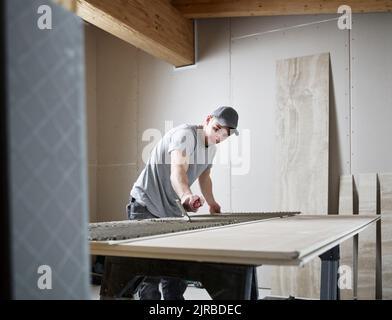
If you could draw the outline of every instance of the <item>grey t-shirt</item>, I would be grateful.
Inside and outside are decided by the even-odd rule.
[[[188,180],[190,185],[207,169],[212,168],[212,162],[216,152],[216,146],[212,145],[208,147],[205,146],[204,135],[202,129],[194,125],[189,125],[185,124],[174,128],[165,134],[164,136],[154,148],[146,165],[135,183],[131,191],[131,196],[140,203],[146,206],[151,213],[158,217],[173,217],[182,215],[176,204],[175,200],[179,198],[172,186],[170,181],[171,169],[171,158],[170,153],[174,150],[179,150],[185,152],[189,157],[189,167],[187,173]]]

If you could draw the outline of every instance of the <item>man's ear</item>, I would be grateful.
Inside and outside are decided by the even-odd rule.
[[[206,123],[209,124],[209,123],[213,117],[212,115],[208,115],[206,119]]]

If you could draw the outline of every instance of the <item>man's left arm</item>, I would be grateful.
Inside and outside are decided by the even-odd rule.
[[[210,169],[206,169],[198,178],[201,191],[206,201],[209,206],[211,215],[212,214],[217,214],[221,213],[221,209],[219,204],[215,201],[212,190],[212,183],[210,175]]]

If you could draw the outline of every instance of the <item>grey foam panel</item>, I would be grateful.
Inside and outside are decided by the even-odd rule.
[[[19,299],[85,299],[89,297],[89,267],[87,235],[88,212],[87,197],[84,86],[84,54],[83,23],[78,17],[49,1],[31,0],[6,0],[5,5],[6,40],[4,45],[7,59],[5,74],[6,81],[7,147],[9,188],[8,188],[9,200],[11,280],[12,298]],[[37,22],[40,16],[37,9],[42,5],[48,5],[52,10],[52,29],[39,29]],[[38,274],[39,266],[46,265],[51,268],[51,289],[39,289],[38,282],[41,276],[50,274]]]

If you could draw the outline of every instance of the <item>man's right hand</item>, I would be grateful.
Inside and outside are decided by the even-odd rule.
[[[197,195],[189,194],[185,195],[181,198],[181,203],[186,211],[191,212],[197,212],[197,211],[204,203],[204,199],[201,197]]]

